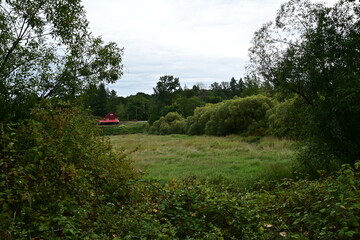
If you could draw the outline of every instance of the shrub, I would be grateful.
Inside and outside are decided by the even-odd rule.
[[[124,210],[120,221],[125,224],[116,231],[117,236],[122,239],[358,239],[360,235],[360,177],[360,162],[358,162],[355,169],[346,164],[335,178],[329,177],[314,181],[304,179],[296,181],[287,179],[280,183],[262,183],[259,189],[248,192],[231,192],[224,187],[220,189],[191,180],[181,181],[174,181],[164,185],[154,182],[146,182],[138,185],[136,206]]]
[[[31,118],[15,126],[5,125],[2,130],[0,164],[1,168],[0,181],[0,205],[2,209],[0,216],[0,239],[77,239],[81,238],[102,239],[108,235],[107,231],[103,231],[105,223],[98,222],[103,212],[99,211],[105,206],[118,206],[126,203],[130,190],[128,182],[135,177],[135,173],[122,154],[113,153],[107,140],[98,136],[94,123],[89,115],[80,109],[64,103],[56,104],[45,102],[41,105],[32,109]]]
[[[185,131],[185,127],[186,125],[185,120],[179,113],[175,112],[169,112],[165,117],[161,117],[159,120],[155,121],[151,127],[149,129],[149,133],[154,134],[164,135],[169,134],[183,134]]]
[[[232,134],[245,134],[249,135],[254,134],[264,135],[266,128],[267,130],[266,113],[274,104],[270,98],[260,95],[243,98],[236,98],[232,100],[228,100],[217,104],[209,104],[204,107],[198,108],[196,109],[193,117],[188,118],[187,129],[187,134],[203,134],[221,136]]]
[[[340,162],[336,155],[332,153],[331,149],[327,145],[321,144],[314,142],[306,142],[302,143],[298,143],[299,147],[295,160],[296,165],[295,166],[295,170],[300,173],[305,174],[312,178],[317,178],[322,175],[318,174],[324,171],[331,173],[335,173],[341,166]]]
[[[290,138],[297,139],[304,135],[304,131],[309,121],[304,113],[307,107],[303,100],[298,97],[290,99],[280,103],[276,104],[272,109],[268,110],[266,117],[269,125],[268,133],[275,136],[282,137],[286,137]]]
[[[212,104],[208,104],[203,107],[199,107],[195,109],[194,114],[194,115],[187,118],[186,125],[186,132],[190,135],[200,135],[205,134],[205,128],[206,124],[210,119],[210,118],[214,111],[216,111],[216,106],[218,106],[221,104],[216,105]]]

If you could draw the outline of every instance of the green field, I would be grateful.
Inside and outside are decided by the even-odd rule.
[[[169,180],[176,178],[180,178],[195,177],[217,183],[226,182],[244,185],[251,183],[258,179],[263,179],[267,180],[290,176],[291,161],[293,153],[292,146],[293,142],[269,137],[261,138],[246,138],[233,135],[225,137],[199,136],[175,135],[160,136],[156,135],[136,134],[126,135],[111,136],[110,139],[115,150],[123,151],[128,154],[128,158],[133,161],[135,168],[144,172],[144,177],[148,179]]]

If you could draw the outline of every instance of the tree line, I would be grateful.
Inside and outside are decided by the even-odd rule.
[[[187,86],[181,87],[180,79],[171,75],[160,76],[160,78],[153,90],[153,94],[147,94],[139,92],[137,94],[126,97],[119,97],[114,90],[109,90],[103,82],[98,85],[90,85],[81,96],[84,102],[84,106],[89,108],[95,116],[104,116],[108,112],[114,112],[118,114],[122,120],[147,120],[151,123],[170,112],[177,112],[186,117],[191,116],[196,108],[203,106],[208,103],[217,103],[237,97],[244,97],[259,94],[271,94],[272,89],[262,83],[255,77],[247,76],[238,80],[232,77],[230,81],[214,82],[206,89],[202,83],[195,84],[190,89]]]

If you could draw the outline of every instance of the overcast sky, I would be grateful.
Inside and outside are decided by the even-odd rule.
[[[152,94],[153,88],[162,75],[172,75],[179,78],[182,86],[187,85],[190,89],[194,84],[201,83],[207,88],[212,82],[230,81],[231,77],[238,79],[246,74],[245,67],[248,62],[248,49],[253,35],[265,22],[273,20],[280,5],[286,0],[101,0],[83,0],[91,30],[95,36],[101,35],[105,41],[113,41],[124,48],[123,62],[124,66],[124,76],[115,84],[108,87],[116,91],[118,96],[128,96],[141,92]],[[335,2],[330,0],[326,2]]]

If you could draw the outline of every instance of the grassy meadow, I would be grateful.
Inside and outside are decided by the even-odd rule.
[[[158,135],[133,134],[129,135],[123,135],[111,136],[110,139],[115,150],[124,151],[137,169],[144,172],[144,177],[148,179],[168,180],[193,177],[206,180],[213,183],[231,183],[246,186],[259,179],[270,180],[289,176],[293,152],[292,148],[293,142],[270,137],[258,138],[252,137],[246,138],[233,135],[225,137],[201,136],[173,135],[160,136]]]

